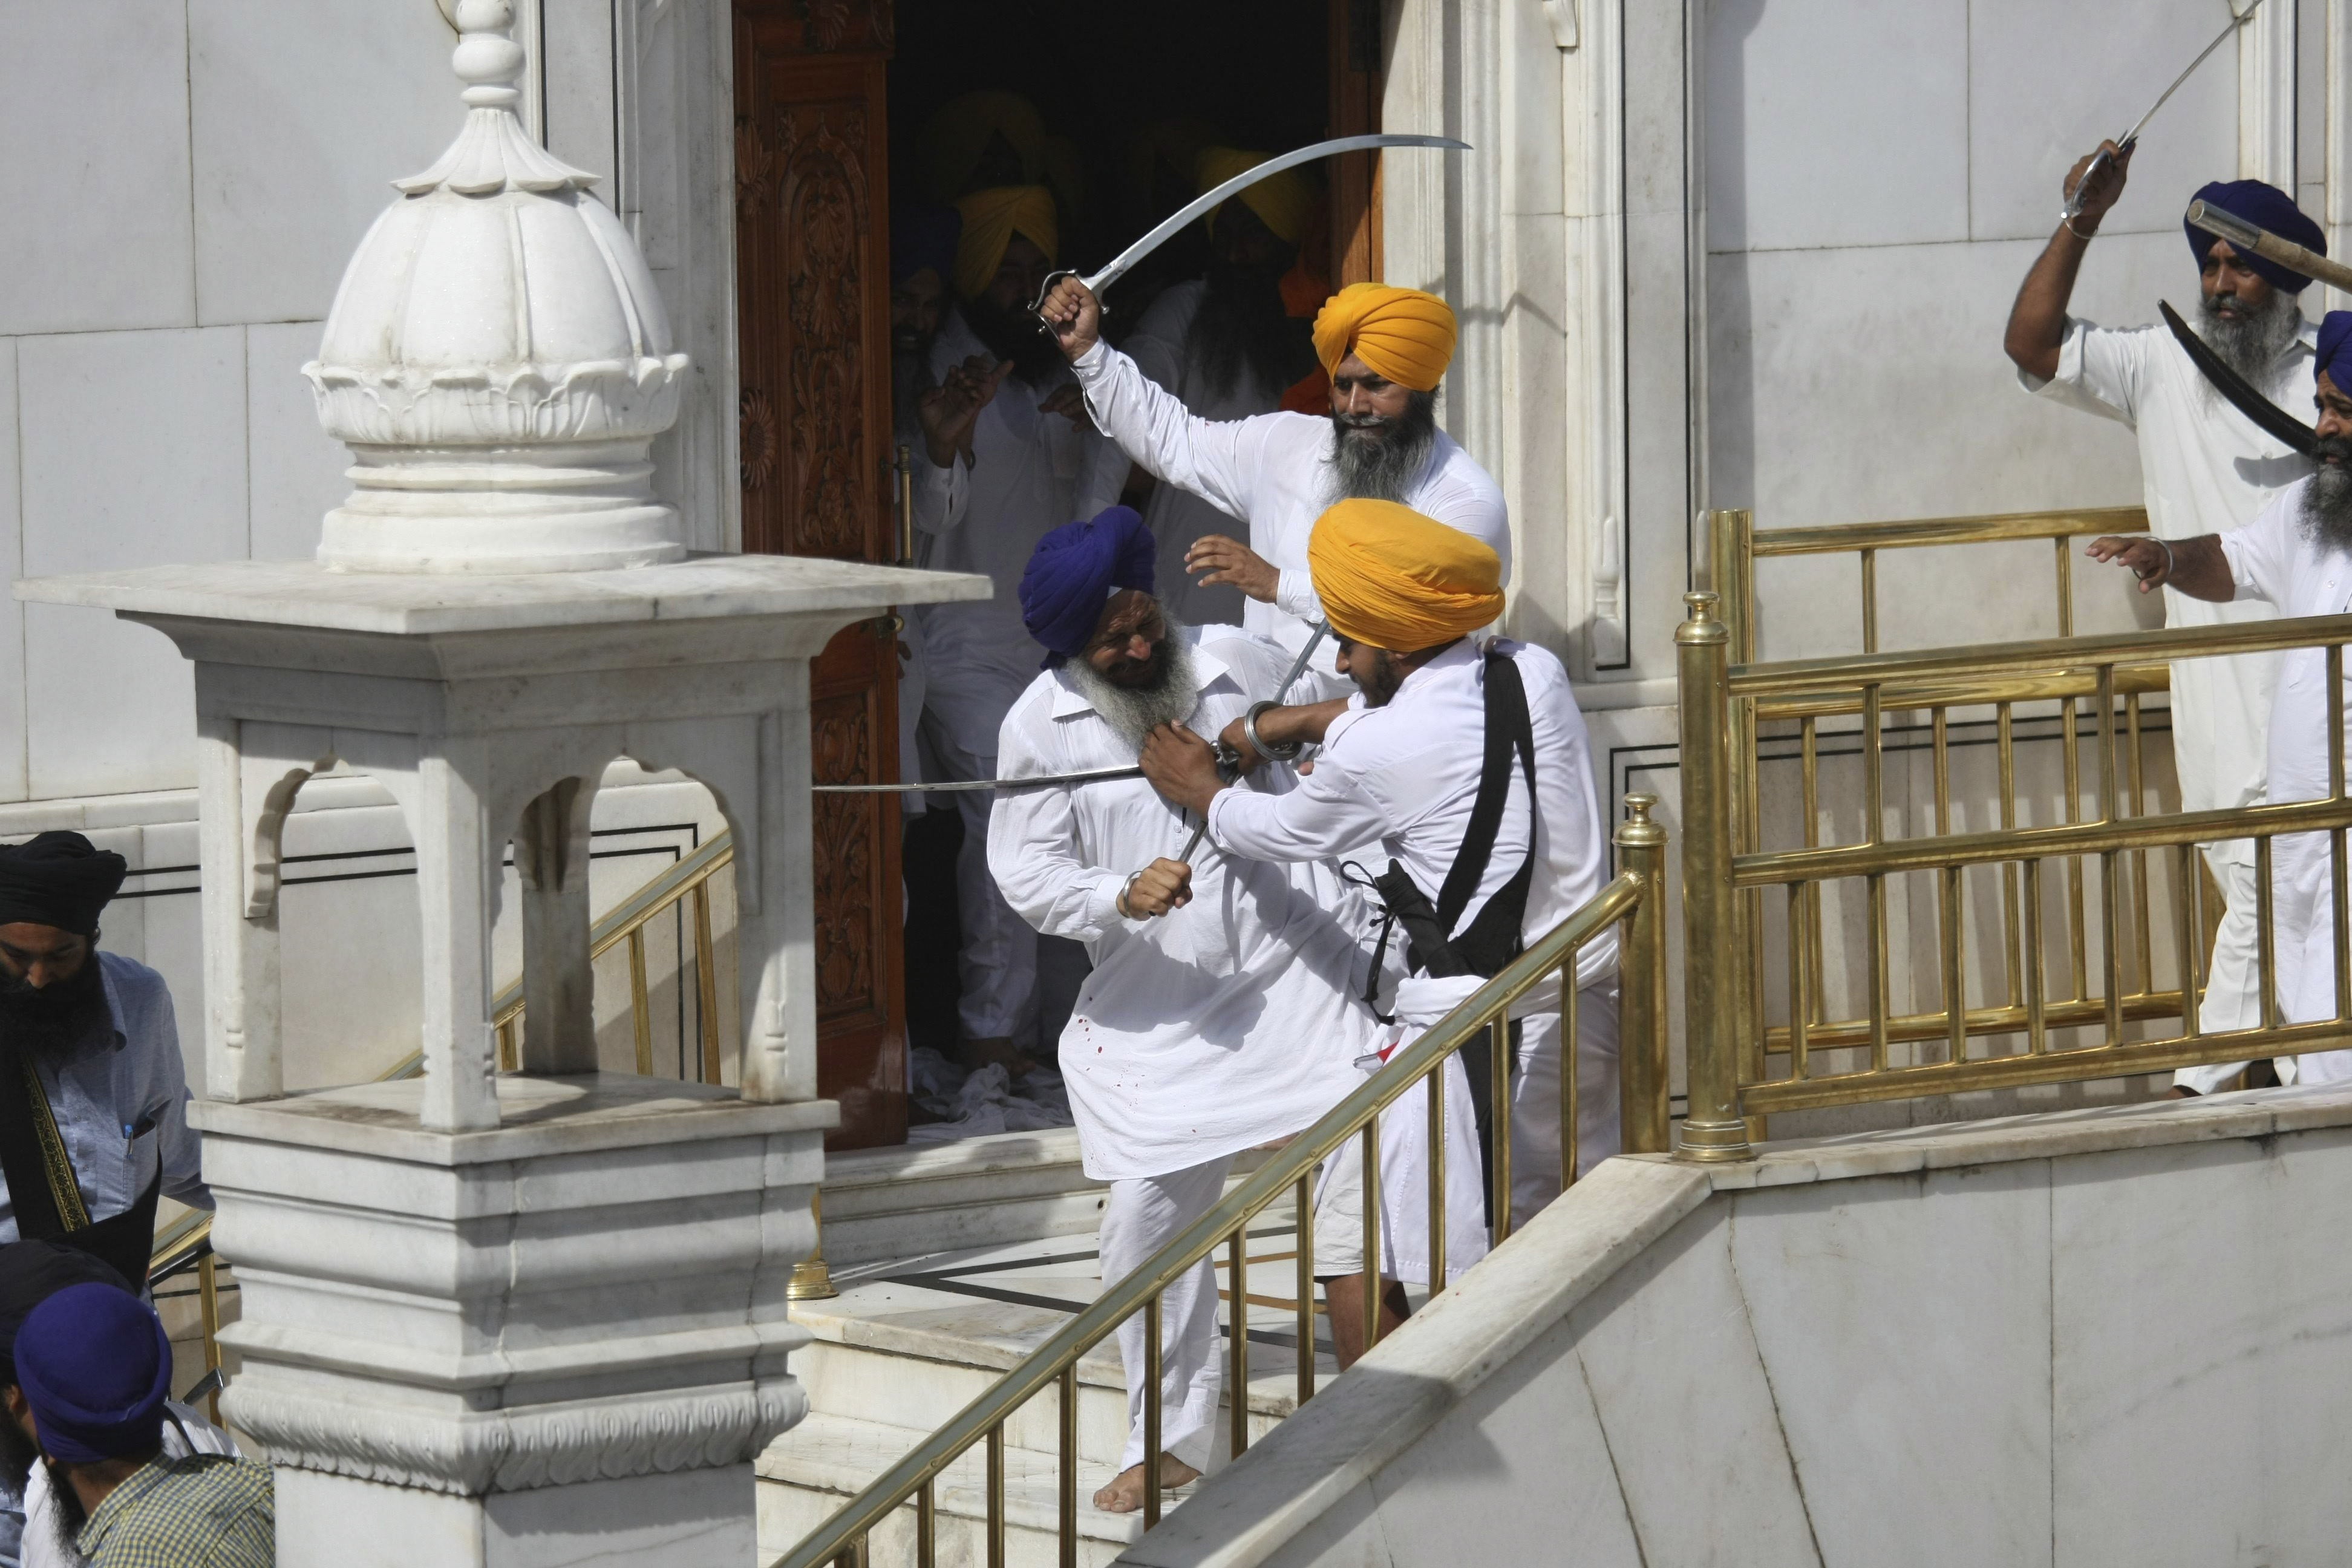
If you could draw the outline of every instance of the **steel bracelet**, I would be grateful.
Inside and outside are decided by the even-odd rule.
[[[1303,751],[1305,742],[1296,740],[1279,747],[1263,740],[1257,728],[1257,720],[1263,712],[1283,706],[1278,701],[1265,700],[1252,705],[1244,717],[1244,731],[1252,745],[1261,755],[1276,762],[1288,763],[1295,762]]]

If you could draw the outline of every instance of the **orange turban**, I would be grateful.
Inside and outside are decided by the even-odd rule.
[[[1347,286],[1325,303],[1313,324],[1313,344],[1326,371],[1335,373],[1340,361],[1352,351],[1377,374],[1415,391],[1434,391],[1452,357],[1456,342],[1455,315],[1444,302],[1430,293],[1363,281]]]
[[[1301,244],[1313,216],[1315,194],[1307,180],[1292,169],[1271,174],[1244,189],[1237,197],[1278,238],[1292,247]],[[1198,189],[1202,195],[1237,175],[1267,161],[1269,154],[1214,145],[1199,154],[1196,175]],[[1208,222],[1213,234],[1218,212],[1211,212]]]
[[[1312,530],[1308,548],[1309,572],[1330,626],[1339,637],[1393,652],[1412,652],[1443,645],[1498,619],[1505,605],[1499,556],[1486,542],[1403,505],[1368,498],[1341,500],[1323,513]]]
[[[1045,186],[1030,185],[992,188],[969,195],[954,204],[963,221],[956,252],[955,282],[960,295],[970,300],[984,292],[995,278],[1011,238],[1017,233],[1027,237],[1043,251],[1050,263],[1057,250],[1056,210],[1053,196]]]

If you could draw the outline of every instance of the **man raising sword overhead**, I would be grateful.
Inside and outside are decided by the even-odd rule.
[[[2089,241],[2125,188],[2132,148],[2110,141],[2074,165],[2067,179],[2068,213],[2027,275],[2008,320],[2004,345],[2026,390],[2123,423],[2137,434],[2148,522],[2158,540],[2179,540],[2236,530],[2251,522],[2273,496],[2311,472],[2308,460],[2222,399],[2165,326],[2104,329],[2068,315],[2067,305]],[[2310,279],[2191,226],[2187,237],[2201,276],[2196,332],[2219,358],[2277,405],[2295,411],[2310,406],[2314,392],[2314,331],[2298,301]],[[2177,662],[2171,668],[2171,718],[2184,811],[2233,808],[2265,799],[2266,725],[2278,656],[2267,654]],[[2243,840],[2203,847],[2226,903],[2199,1023],[2204,1033],[2253,1026],[2261,1022],[2252,845]],[[2256,180],[2210,183],[2196,195],[2208,205],[2324,253],[2322,232],[2282,191]],[[2164,596],[2168,625],[2213,625],[2270,616],[2263,603],[2206,603],[2168,587]],[[2184,1068],[2175,1075],[2176,1093],[2210,1093],[2243,1064]]]

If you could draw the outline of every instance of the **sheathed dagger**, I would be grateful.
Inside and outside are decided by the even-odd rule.
[[[1190,224],[1250,186],[1272,175],[1309,162],[1346,153],[1388,148],[1423,147],[1458,151],[1471,151],[1468,143],[1447,137],[1416,133],[1381,132],[1347,136],[1314,143],[1258,163],[1206,192],[1159,224],[1097,271],[1087,277],[1067,268],[1049,273],[1030,309],[1037,312],[1057,281],[1077,276],[1089,291],[1097,295]]]

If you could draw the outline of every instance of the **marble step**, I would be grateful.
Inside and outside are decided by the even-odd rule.
[[[928,1436],[927,1432],[842,1415],[813,1415],[767,1450],[757,1465],[759,1543],[761,1561],[772,1561],[826,1521],[856,1492]],[[1053,1454],[1008,1445],[1005,1455],[1006,1562],[1009,1568],[1055,1568],[1060,1559],[1058,1462]],[[987,1563],[985,1444],[950,1466],[935,1487],[937,1563],[943,1568]],[[1081,1461],[1078,1468],[1077,1562],[1087,1568],[1105,1568],[1143,1533],[1141,1514],[1107,1514],[1091,1507],[1090,1497],[1116,1473],[1108,1465]],[[876,1566],[915,1563],[916,1510],[911,1502],[892,1513],[871,1535],[868,1562]],[[1190,1489],[1171,1495],[1163,1507],[1172,1507],[1189,1494]]]

